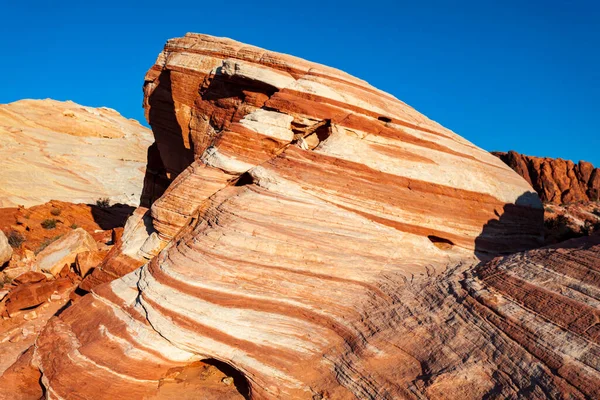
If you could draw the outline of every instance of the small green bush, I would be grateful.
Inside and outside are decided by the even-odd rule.
[[[42,251],[52,243],[62,237],[62,235],[57,235],[56,237],[50,238],[45,239],[34,252],[36,255]]]
[[[106,208],[110,207],[110,202],[109,198],[101,198],[96,201],[96,205],[101,208]]]
[[[14,230],[9,233],[7,238],[8,240],[9,245],[14,248],[19,248],[24,241],[25,243],[25,238],[22,234]]]
[[[78,225],[74,223],[71,225],[71,229],[77,229],[78,227]]]
[[[41,224],[44,229],[52,229],[56,228],[56,223],[58,222],[54,219],[47,219],[43,221],[42,222]]]

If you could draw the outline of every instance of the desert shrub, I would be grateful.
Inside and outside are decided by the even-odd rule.
[[[586,220],[582,232],[587,235],[591,235],[595,232],[600,231],[600,222],[593,222],[588,220],[587,222]]]
[[[13,230],[13,231],[9,232],[8,237],[7,235],[8,242],[11,247],[16,248],[20,247],[23,242],[25,242],[25,238],[22,234],[18,232]]]
[[[545,234],[547,243],[556,243],[582,236],[586,234],[583,229],[579,229],[575,227],[571,226],[569,218],[563,215],[558,215],[554,218],[549,218],[544,221],[545,230],[546,230]]]
[[[61,210],[58,208],[53,207],[50,212],[53,216],[59,216],[61,214]]]
[[[101,208],[106,208],[110,207],[110,202],[109,198],[101,198],[96,201],[96,205]]]
[[[569,218],[563,215],[558,215],[554,218],[550,218],[545,220],[544,223],[545,227],[549,230],[561,229],[562,228],[568,227],[569,223]]]
[[[72,230],[73,229],[77,229],[78,227],[78,225],[74,223],[70,226]]]
[[[42,251],[52,243],[62,237],[62,235],[58,235],[52,238],[46,238],[38,247],[35,251],[35,253],[36,255]]]
[[[57,221],[54,219],[45,219],[41,224],[44,229],[54,229],[56,226]]]
[[[0,286],[1,286],[5,284],[10,284],[12,283],[12,279],[7,276],[4,272],[0,272]]]

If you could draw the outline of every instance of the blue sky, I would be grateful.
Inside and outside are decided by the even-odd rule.
[[[516,150],[525,154],[591,161],[600,167],[600,131],[597,121],[600,109],[600,5],[598,1],[515,0],[453,1],[354,1],[306,0],[301,2],[277,1],[138,1],[7,1],[0,6],[0,47],[2,54],[0,65],[0,104],[26,98],[69,99],[85,105],[112,107],[128,117],[145,122],[141,106],[143,77],[168,38],[196,32],[228,37],[272,50],[288,53],[345,70],[396,96],[418,110],[487,150]]]

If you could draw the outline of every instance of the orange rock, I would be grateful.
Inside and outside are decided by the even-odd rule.
[[[0,208],[0,230],[8,234],[15,228],[21,229],[23,242],[21,247],[36,252],[40,251],[51,242],[77,228],[81,228],[88,232],[96,241],[107,241],[113,228],[122,227],[135,208],[124,205],[114,205],[108,208],[102,208],[95,205],[77,204],[56,201],[52,201],[44,204],[27,208]],[[58,208],[61,212],[59,217],[65,222],[57,223],[55,228],[45,229],[42,225],[44,220],[58,219],[51,212]],[[20,221],[21,225],[15,225],[15,221]]]
[[[27,400],[38,400],[43,398],[44,393],[40,382],[41,374],[39,370],[32,365],[32,360],[34,352],[34,347],[32,346],[24,352],[22,356],[7,370],[0,376],[0,399]]]
[[[101,263],[108,253],[107,251],[85,251],[87,252],[78,253],[75,260],[75,268],[77,272],[82,278],[86,276],[90,271]]]
[[[13,283],[17,285],[21,284],[34,283],[43,282],[47,280],[47,276],[42,273],[33,271],[29,271],[25,273],[20,275],[13,280]]]
[[[6,297],[5,306],[7,313],[11,315],[20,310],[32,307],[37,306],[47,301],[54,292],[63,293],[75,288],[75,284],[69,277],[48,281],[43,281],[35,283],[22,284],[11,290]]]
[[[592,164],[581,160],[577,165],[567,160],[527,156],[511,151],[507,153],[497,152],[493,153],[527,180],[538,193],[543,201],[558,204],[586,201],[600,201],[600,169],[594,168]]]

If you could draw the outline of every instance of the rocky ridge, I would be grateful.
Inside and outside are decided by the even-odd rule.
[[[576,164],[569,160],[547,158],[522,155],[513,151],[506,152],[492,152],[523,177],[538,193],[542,201],[558,204],[563,204],[575,202],[600,201],[600,169],[594,167],[590,162],[580,161]]]

